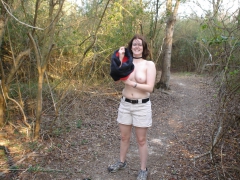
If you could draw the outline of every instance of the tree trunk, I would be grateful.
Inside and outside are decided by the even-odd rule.
[[[240,27],[240,0],[238,0],[238,14],[236,19],[237,21],[237,26],[239,30]]]
[[[5,120],[4,115],[6,106],[5,102],[4,93],[4,84],[1,83],[3,83],[5,76],[3,71],[2,62],[2,57],[0,57],[0,66],[1,78],[3,81],[0,81],[1,82],[0,85],[0,127],[1,127],[5,124]],[[0,8],[1,12],[0,19],[0,51],[2,50],[2,44],[5,32],[5,25],[7,22],[5,9],[4,9],[1,4]],[[0,54],[2,54],[2,52],[0,52]]]
[[[55,0],[50,0],[49,3],[49,7],[48,28],[44,31],[42,43],[41,47],[41,51],[38,50],[39,45],[34,39],[32,35],[34,32],[28,34],[31,41],[33,45],[34,50],[37,62],[38,76],[39,74],[38,81],[38,91],[37,100],[36,115],[36,119],[34,129],[34,139],[35,139],[39,138],[40,134],[41,126],[42,103],[43,99],[42,98],[42,90],[44,78],[45,71],[49,60],[51,55],[51,53],[53,46],[53,42],[55,30],[56,25],[59,20],[63,5],[65,0],[53,1]],[[54,17],[54,14],[55,6],[59,6],[58,7],[57,11]],[[36,8],[38,8],[39,2],[38,0],[36,3]],[[37,14],[34,15],[37,16]]]
[[[164,40],[164,45],[163,58],[161,62],[162,64],[162,73],[161,78],[159,83],[159,87],[162,89],[164,89],[168,90],[169,89],[170,71],[171,61],[172,45],[173,28],[174,28],[173,22],[169,22],[171,23],[167,23],[166,34],[166,36]]]
[[[38,82],[38,87],[37,102],[36,118],[36,120],[34,130],[34,137],[37,138],[38,138],[40,133],[41,127],[40,128],[41,124],[41,120],[42,106],[42,91],[44,76],[43,77],[44,73],[41,72],[39,75]]]
[[[2,82],[0,85],[1,85],[0,98],[0,127],[2,127],[4,125],[5,121],[4,114],[5,108],[5,104],[4,97],[2,91]]]
[[[215,18],[218,18],[218,14],[221,1],[222,0],[217,0],[215,3],[215,0],[212,0],[213,10],[213,14]]]
[[[166,35],[164,40],[163,51],[162,68],[162,72],[160,80],[156,85],[157,90],[158,89],[160,88],[162,89],[169,90],[170,72],[171,61],[172,45],[173,38],[174,26],[176,22],[176,17],[178,9],[180,2],[180,0],[176,0],[175,6],[173,12],[172,9],[172,1],[170,0],[167,1],[166,10],[167,17],[166,30]]]

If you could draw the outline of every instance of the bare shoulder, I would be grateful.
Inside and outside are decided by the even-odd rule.
[[[146,65],[149,67],[155,67],[155,63],[154,62],[149,60],[145,60]]]

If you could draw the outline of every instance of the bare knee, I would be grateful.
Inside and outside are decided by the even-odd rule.
[[[136,141],[138,141],[138,145],[141,147],[143,147],[146,143],[146,138],[144,137],[145,138],[140,138]]]
[[[130,136],[125,135],[121,135],[121,141],[124,142],[130,142]]]

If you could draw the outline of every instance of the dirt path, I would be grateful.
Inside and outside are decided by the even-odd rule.
[[[192,75],[188,76],[173,74],[171,80],[171,90],[169,95],[161,92],[157,90],[152,94],[151,98],[153,110],[153,125],[150,129],[148,138],[149,144],[149,156],[148,167],[151,172],[149,179],[156,180],[161,180],[166,179],[170,180],[179,179],[210,179],[202,174],[198,174],[198,166],[194,167],[193,157],[202,153],[205,152],[207,143],[209,143],[210,133],[206,127],[205,123],[211,119],[212,112],[210,107],[213,95],[212,89],[206,89],[206,79]],[[117,179],[135,180],[139,169],[139,158],[134,133],[132,134],[132,142],[128,156],[129,165],[127,170],[113,174],[106,173],[105,168],[110,162],[112,163],[117,157],[119,150],[115,148],[105,152],[108,156],[103,157],[99,162],[104,164],[101,175],[95,173],[92,179],[107,180],[119,180]],[[113,145],[118,147],[118,139],[117,142]]]
[[[35,168],[37,165],[49,172],[38,171],[31,173],[19,173],[19,179],[49,179],[64,180],[68,179],[75,180],[83,180],[84,178],[94,180],[135,180],[138,172],[140,164],[134,132],[132,135],[132,139],[128,155],[127,156],[128,166],[126,169],[116,173],[107,173],[107,166],[118,159],[119,151],[119,133],[116,119],[119,95],[102,96],[98,94],[86,94],[80,97],[76,97],[69,107],[69,114],[75,114],[64,117],[60,124],[66,128],[62,131],[58,127],[56,132],[59,132],[56,137],[43,141],[44,146],[37,156],[25,163],[29,166],[30,161]],[[204,174],[200,169],[209,165],[208,163],[200,159],[194,164],[193,157],[205,152],[208,148],[210,142],[211,132],[211,116],[213,112],[213,98],[214,92],[211,87],[207,85],[207,80],[203,77],[194,75],[172,74],[170,83],[171,89],[170,93],[166,94],[157,90],[151,95],[153,111],[153,125],[149,130],[148,136],[149,148],[149,154],[148,167],[150,171],[150,175],[149,179],[153,180],[200,179],[209,179],[212,172],[209,171]],[[45,125],[51,119],[46,117]]]

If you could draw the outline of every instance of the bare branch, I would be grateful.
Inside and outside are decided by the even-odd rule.
[[[3,6],[10,16],[14,18],[15,20],[21,24],[22,24],[29,27],[41,30],[45,30],[43,28],[39,28],[39,27],[32,26],[23,22],[19,20],[10,12],[12,10],[8,10],[11,8],[8,9],[6,6],[10,7],[9,6],[9,5],[2,0],[1,1],[3,5]]]

